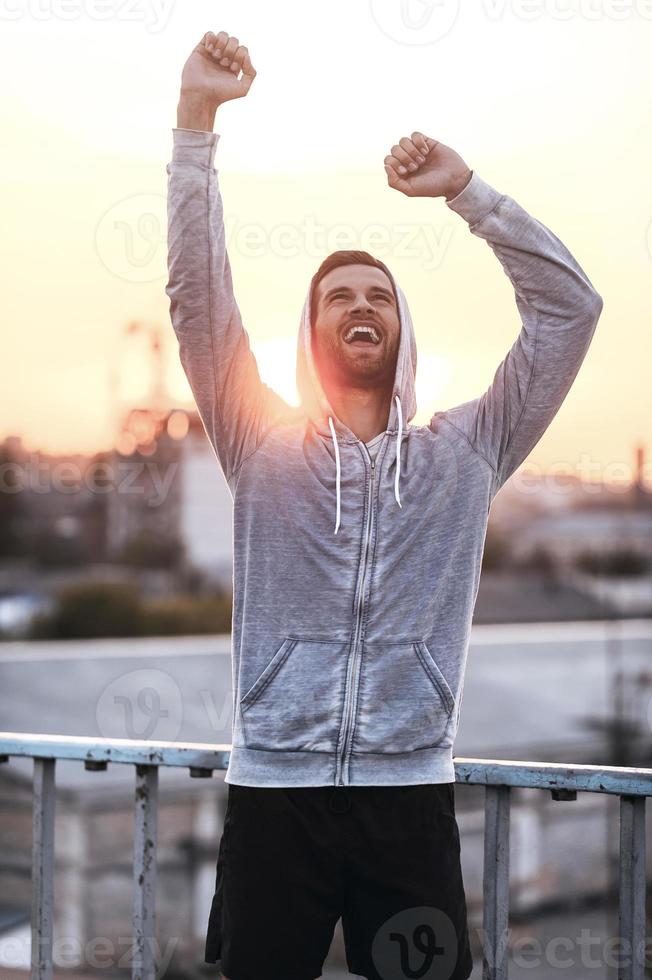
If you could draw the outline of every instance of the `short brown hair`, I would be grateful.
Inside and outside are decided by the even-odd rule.
[[[310,299],[311,325],[314,325],[315,310],[313,304],[316,287],[325,276],[334,269],[343,266],[354,264],[361,264],[380,268],[387,276],[391,284],[398,310],[399,305],[392,275],[386,265],[366,251],[350,250],[339,250],[332,253],[324,259],[311,280],[310,289]]]

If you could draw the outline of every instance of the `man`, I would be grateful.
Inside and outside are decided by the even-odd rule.
[[[221,964],[227,980],[312,980],[320,975],[340,915],[350,972],[370,978],[423,977],[464,980],[472,970],[454,802],[453,744],[459,720],[467,651],[491,500],[543,435],[562,403],[588,350],[603,302],[564,244],[513,200],[490,186],[450,148],[417,132],[401,140],[384,160],[389,186],[409,196],[442,197],[491,246],[515,289],[522,330],[482,396],[434,415],[428,425],[414,427],[416,343],[407,300],[388,267],[365,252],[336,252],[322,263],[311,282],[299,327],[297,365],[301,407],[291,407],[261,381],[234,296],[214,154],[219,136],[213,131],[217,106],[247,94],[256,75],[248,50],[225,32],[208,32],[191,54],[183,70],[169,181],[169,279],[166,289],[182,362],[234,501],[234,598],[232,632],[233,726],[226,811],[204,961]]]

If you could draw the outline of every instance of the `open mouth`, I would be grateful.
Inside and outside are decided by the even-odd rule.
[[[359,343],[363,343],[375,345],[379,344],[381,339],[380,333],[376,327],[372,324],[359,323],[351,325],[343,334],[343,339],[346,344]]]

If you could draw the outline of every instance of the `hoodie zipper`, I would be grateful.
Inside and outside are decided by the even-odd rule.
[[[376,459],[381,451],[380,446],[376,454],[376,458],[372,459],[365,444],[361,443],[371,464],[371,475],[369,483],[368,503],[363,552],[363,556],[359,573],[359,579],[360,583],[356,613],[353,654],[351,664],[351,683],[347,683],[344,716],[344,730],[343,745],[340,755],[340,766],[339,785],[344,785],[343,774],[345,762],[349,746],[349,739],[351,731],[354,679],[356,675],[360,629],[364,604],[365,581],[368,559],[369,545],[373,520],[373,495]]]

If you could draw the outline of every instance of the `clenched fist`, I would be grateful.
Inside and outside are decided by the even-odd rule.
[[[256,75],[247,47],[239,44],[239,40],[223,31],[217,34],[208,31],[193,50],[183,69],[181,87],[181,94],[192,94],[206,99],[217,106],[227,101],[243,97],[247,94]]]
[[[461,157],[451,148],[419,132],[413,132],[410,138],[403,137],[397,145],[393,146],[389,155],[385,157],[384,164],[389,186],[410,197],[435,197],[444,196],[449,200],[458,194],[470,180],[472,172]]]

